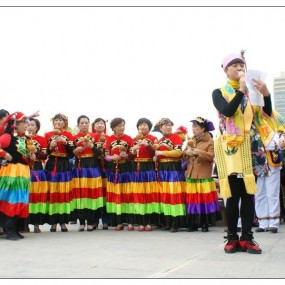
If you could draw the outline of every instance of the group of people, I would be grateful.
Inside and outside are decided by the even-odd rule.
[[[47,223],[51,225],[50,232],[56,232],[58,223],[62,232],[68,232],[66,225],[72,221],[80,220],[79,231],[93,231],[98,225],[101,218],[104,230],[111,226],[117,231],[123,230],[126,224],[129,231],[134,230],[134,225],[138,225],[138,231],[152,231],[154,225],[175,233],[180,228],[185,228],[189,231],[197,231],[200,226],[203,232],[207,232],[209,225],[214,225],[216,220],[221,219],[215,182],[212,176],[214,157],[214,144],[210,131],[215,130],[212,123],[200,117],[192,120],[194,136],[188,140],[184,149],[183,144],[186,138],[187,129],[182,127],[173,132],[174,123],[168,118],[163,118],[157,123],[160,138],[151,134],[152,124],[148,118],[140,118],[137,123],[137,135],[133,138],[125,133],[125,119],[116,117],[109,123],[114,134],[106,135],[106,122],[101,118],[97,118],[91,125],[89,118],[83,114],[77,119],[78,133],[74,134],[68,131],[68,118],[63,114],[57,114],[52,118],[53,128],[43,136],[38,135],[40,121],[34,117],[27,117],[20,112],[11,114],[7,113],[2,124],[0,140],[2,162],[0,170],[0,206],[1,224],[8,238],[12,240],[23,238],[22,232],[24,223],[34,225],[34,232],[38,233],[41,231],[39,226]],[[186,172],[181,162],[187,163]],[[12,218],[13,226],[8,223]]]
[[[8,239],[16,240],[24,237],[20,232],[25,222],[34,225],[34,232],[40,232],[39,225],[47,223],[51,225],[50,231],[55,232],[59,223],[62,232],[68,232],[66,224],[77,219],[81,222],[78,231],[93,231],[102,218],[103,230],[111,226],[117,231],[126,230],[133,231],[134,225],[138,225],[138,231],[152,231],[154,225],[175,233],[180,228],[186,228],[189,232],[201,230],[208,233],[210,225],[221,219],[216,184],[213,178],[214,161],[217,167],[220,189],[220,196],[226,199],[227,243],[224,248],[226,254],[241,251],[258,254],[263,252],[253,238],[252,228],[255,212],[259,222],[256,232],[268,232],[277,233],[280,221],[280,171],[282,163],[280,152],[285,146],[285,141],[281,135],[285,126],[282,117],[272,109],[270,93],[265,83],[254,79],[255,87],[264,97],[264,107],[251,105],[245,80],[246,64],[243,54],[231,54],[223,60],[222,67],[227,76],[227,81],[222,87],[213,91],[212,98],[220,119],[219,132],[215,140],[210,132],[215,129],[212,122],[202,117],[191,120],[193,136],[189,138],[185,126],[173,131],[174,124],[170,118],[161,118],[154,127],[159,131],[159,135],[151,132],[153,125],[148,118],[140,118],[137,122],[137,134],[134,138],[125,133],[125,119],[117,117],[110,122],[112,135],[106,134],[106,121],[99,117],[91,124],[86,114],[77,118],[78,134],[72,134],[68,129],[68,117],[60,112],[52,118],[53,128],[43,136],[39,136],[40,122],[35,116],[27,117],[20,112],[1,114],[0,139],[0,223]],[[239,216],[241,220],[242,232],[240,238],[237,232]]]

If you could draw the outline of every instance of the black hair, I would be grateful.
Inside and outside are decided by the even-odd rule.
[[[36,133],[38,133],[38,132],[40,129],[41,125],[39,120],[33,117],[29,117],[29,121],[34,121],[36,125],[37,129]]]
[[[161,133],[161,131],[158,125],[159,124],[156,124],[153,129],[152,132],[157,132]]]
[[[89,117],[85,115],[82,115],[78,117],[77,121],[77,125],[79,125],[80,120],[83,118],[86,118],[90,123],[90,121]]]
[[[110,123],[110,127],[113,131],[115,127],[122,123],[125,123],[125,120],[122,118],[114,118]]]
[[[7,123],[4,130],[4,133],[13,134],[15,127],[14,122],[15,124],[15,120],[14,119],[10,119]]]
[[[195,120],[193,120],[193,123],[199,126],[200,126],[200,127],[205,129],[205,131],[209,131],[207,129],[207,124],[205,123],[199,122]]]
[[[8,111],[4,109],[0,109],[0,119],[2,119],[10,114],[9,113]]]
[[[149,132],[151,130],[152,126],[152,124],[150,120],[146,118],[140,118],[137,123],[136,126],[138,130],[139,125],[144,124],[142,123],[146,123],[148,125],[149,129]]]
[[[106,129],[106,121],[104,119],[100,118],[96,118],[92,124],[92,126],[101,121],[104,123]]]

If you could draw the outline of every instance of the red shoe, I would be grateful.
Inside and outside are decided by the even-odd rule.
[[[113,229],[116,231],[119,231],[124,230],[124,226],[123,225],[119,226],[119,225]]]
[[[262,251],[259,247],[259,246],[255,241],[251,240],[241,240],[239,241],[240,251],[247,252],[253,254],[261,254],[262,252]]]
[[[134,227],[135,226],[132,225],[128,226],[128,231],[134,231]]]
[[[145,231],[145,227],[141,225],[141,226],[138,227],[138,231],[143,232],[141,231]]]
[[[224,250],[227,253],[234,253],[236,252],[238,247],[239,247],[239,240],[228,240],[227,244],[225,245]]]
[[[224,248],[225,253],[235,253],[238,249],[239,251],[239,236],[236,234],[228,234],[228,236],[225,236],[226,240],[228,241]]]

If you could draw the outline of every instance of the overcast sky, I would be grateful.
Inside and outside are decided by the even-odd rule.
[[[0,107],[13,112],[18,110],[28,114],[40,109],[41,134],[52,129],[50,118],[60,111],[68,116],[71,127],[75,127],[77,117],[83,114],[89,116],[92,122],[98,116],[110,121],[115,117],[123,117],[126,121],[126,133],[133,136],[136,134],[136,122],[141,117],[147,117],[155,123],[160,117],[168,117],[174,121],[176,127],[183,125],[191,129],[189,121],[199,115],[212,120],[217,127],[217,114],[212,102],[211,96],[213,89],[220,87],[226,80],[225,74],[220,66],[223,58],[229,53],[244,49],[249,69],[261,70],[267,74],[266,84],[273,93],[273,78],[285,70],[285,46],[284,42],[285,8],[279,7],[264,8],[260,7],[170,7],[135,7],[131,8],[113,7],[41,8],[0,7],[0,95]]]

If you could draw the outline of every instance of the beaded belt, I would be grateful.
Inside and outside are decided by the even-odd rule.
[[[137,162],[149,162],[154,161],[150,158],[135,158],[134,160]]]
[[[59,153],[53,152],[49,155],[57,157],[68,157],[68,155],[64,153]]]
[[[84,155],[79,155],[77,158],[81,159],[82,158],[94,157],[94,155],[92,154],[82,154]]]
[[[159,162],[178,162],[181,160],[179,159],[160,159]]]

